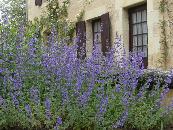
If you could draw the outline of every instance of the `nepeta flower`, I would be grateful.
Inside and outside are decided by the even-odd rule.
[[[29,117],[31,118],[32,114],[32,111],[29,104],[26,104],[25,107],[25,109]]]
[[[59,126],[62,125],[62,118],[58,117],[56,123],[55,127],[54,125],[54,130],[59,130]]]
[[[120,84],[116,84],[115,86],[116,88],[116,92],[119,93],[121,89],[121,88]]]
[[[15,94],[11,93],[9,94],[11,95],[14,106],[17,108],[19,107],[19,101],[16,96]]]
[[[164,88],[163,92],[161,94],[160,100],[163,101],[161,100],[165,99],[165,97],[168,93],[170,89],[168,88]]]
[[[113,128],[122,128],[124,125],[128,116],[128,110],[125,110],[118,121],[114,124],[113,123]]]
[[[172,82],[172,77],[173,76],[169,75],[165,78],[165,82],[168,84],[171,84]]]
[[[100,103],[100,109],[99,114],[101,115],[105,113],[107,109],[108,101],[108,96],[104,97],[103,97]]]
[[[40,101],[39,93],[40,93],[38,89],[33,87],[30,89],[30,99],[37,105],[39,105]]]
[[[62,88],[61,90],[62,96],[62,101],[63,105],[67,104],[69,102],[69,98],[68,91],[66,88]]]
[[[46,98],[45,103],[45,105],[46,117],[49,121],[51,117],[51,111],[50,113],[51,107],[51,102],[49,98]]]

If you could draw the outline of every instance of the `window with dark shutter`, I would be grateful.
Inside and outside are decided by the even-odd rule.
[[[42,0],[35,0],[35,5],[37,6],[41,6],[42,4]]]
[[[143,63],[144,61],[144,67],[147,68],[148,64],[148,35],[147,18],[147,8],[146,4],[144,5],[133,8],[129,10],[129,31],[130,29],[129,38],[129,48],[131,52],[143,52],[144,54]]]
[[[110,36],[110,24],[109,13],[105,13],[107,14],[103,14],[101,17],[101,35],[102,49],[103,54],[106,55],[107,52],[111,49]]]
[[[86,55],[86,28],[85,21],[81,21],[77,23],[76,26],[76,30],[77,40],[78,38],[77,43],[78,46],[77,51],[77,57],[80,59],[85,59]]]
[[[101,19],[96,19],[98,20],[93,20],[92,23],[93,37],[93,42],[94,46],[96,46],[99,50],[100,52],[102,50],[101,37]]]

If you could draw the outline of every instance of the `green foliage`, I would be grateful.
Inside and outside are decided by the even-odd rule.
[[[25,24],[27,20],[26,7],[26,1],[24,0],[2,0],[4,1],[0,1],[0,8],[2,17],[7,17],[12,20],[9,20],[15,22],[15,24]]]
[[[164,13],[166,10],[168,4],[167,0],[161,0],[160,3],[160,4],[159,8],[161,13]]]
[[[39,26],[43,27],[42,28],[41,33],[42,31],[45,35],[43,36],[49,35],[51,31],[53,25],[58,33],[58,39],[63,39],[64,37],[69,38],[69,45],[70,43],[70,39],[71,41],[74,36],[75,28],[75,24],[77,21],[72,22],[68,20],[68,7],[70,3],[70,0],[65,0],[61,3],[57,0],[47,0],[48,3],[46,7],[46,12],[41,16],[39,22],[40,20]]]
[[[157,96],[153,97],[150,97],[146,95],[146,99],[142,102],[139,100],[137,100],[131,108],[131,110],[129,112],[129,116],[128,123],[133,126],[130,127],[135,128],[141,130],[148,130],[154,128],[156,129],[159,125],[159,124],[162,120],[163,119],[162,114],[165,111],[159,108],[159,107],[155,105],[157,103],[155,103],[158,99],[158,97]]]

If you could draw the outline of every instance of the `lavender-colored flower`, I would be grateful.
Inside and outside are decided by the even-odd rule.
[[[35,104],[39,105],[40,102],[39,91],[37,88],[32,87],[30,90],[30,98]]]
[[[56,124],[61,125],[62,123],[62,118],[58,117],[57,120]]]
[[[49,121],[51,117],[51,111],[50,113],[51,107],[51,102],[49,98],[46,98],[45,103],[45,105],[46,117]]]
[[[125,111],[120,118],[114,125],[113,123],[113,128],[122,128],[123,127],[125,123],[127,118],[128,118],[128,110],[125,110]]]
[[[54,125],[54,130],[59,130],[59,126],[62,125],[62,118],[58,117],[56,123],[55,127]]]
[[[62,102],[63,104],[67,104],[69,101],[69,97],[67,89],[63,88],[61,89],[62,97]]]
[[[121,88],[120,84],[117,84],[115,85],[116,89],[115,91],[118,93],[120,92]]]
[[[2,68],[0,68],[0,74],[4,72],[4,69]]]
[[[105,113],[107,109],[108,101],[108,96],[104,97],[103,97],[100,103],[100,107],[99,114],[101,114],[101,115]]]
[[[89,97],[87,96],[89,96],[87,92],[84,92],[78,99],[80,107],[81,106],[87,105],[86,104],[87,102]]]
[[[25,107],[25,109],[29,117],[33,116],[32,115],[32,111],[29,104],[26,104]]]
[[[137,93],[137,98],[140,99],[143,95],[143,91],[139,91],[138,95]]]
[[[162,102],[163,98],[164,100],[165,98],[168,93],[170,89],[168,88],[164,88],[163,93],[162,91],[160,99]]]
[[[6,14],[3,20],[3,24],[5,25],[9,24],[9,19],[7,15]]]
[[[17,108],[19,107],[19,101],[16,96],[16,95],[12,93],[9,95],[11,95],[14,106]]]
[[[172,83],[172,77],[173,76],[169,75],[165,78],[165,83],[170,84]]]

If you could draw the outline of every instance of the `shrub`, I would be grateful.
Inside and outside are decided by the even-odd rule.
[[[3,51],[0,56],[1,60],[0,77],[1,75],[0,102],[0,128],[5,129],[13,127],[25,129],[64,129],[68,128],[77,129],[87,128],[92,129],[110,129],[126,127],[139,128],[137,129],[146,130],[157,127],[160,122],[164,119],[166,108],[160,105],[169,89],[168,88],[172,74],[169,75],[162,79],[156,76],[153,80],[157,82],[152,84],[153,78],[149,76],[147,76],[144,81],[142,78],[145,72],[142,62],[142,54],[131,53],[128,57],[124,52],[123,46],[119,37],[117,37],[113,48],[104,57],[96,46],[91,56],[87,57],[83,60],[78,59],[76,54],[77,48],[76,43],[79,39],[74,39],[74,43],[68,46],[65,39],[58,41],[56,29],[52,26],[52,30],[47,42],[48,46],[45,46],[38,34],[38,28],[33,25],[28,28],[24,26],[15,27],[11,24],[2,24],[1,34],[4,36],[2,41],[3,47]]]

